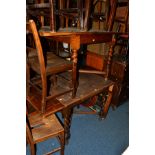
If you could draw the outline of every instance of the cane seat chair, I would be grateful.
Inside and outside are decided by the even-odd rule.
[[[38,111],[44,113],[51,109],[51,108],[57,110],[55,109],[60,110],[64,107],[54,98],[56,97],[69,92],[71,92],[75,89],[72,86],[72,81],[68,81],[66,78],[66,82],[68,82],[68,88],[62,88],[57,85],[57,76],[59,76],[59,73],[68,71],[72,70],[72,62],[70,61],[65,60],[55,55],[54,53],[50,52],[43,53],[43,51],[40,40],[38,32],[34,21],[30,19],[28,23],[27,21],[27,33],[32,33],[33,35],[34,40],[36,48],[27,47],[27,61],[26,59],[27,65],[27,99],[30,104]],[[53,106],[55,105],[56,107]]]
[[[35,155],[37,151],[36,148],[36,144],[40,142],[43,142],[49,139],[53,138],[57,138],[58,142],[59,142],[59,146],[55,148],[54,148],[49,152],[46,154],[51,154],[56,152],[59,151],[61,155],[64,155],[65,142],[64,137],[64,129],[58,119],[55,114],[53,114],[45,118],[43,118],[40,114],[36,112],[31,112],[33,113],[27,114],[26,121],[26,139],[30,147],[30,149],[31,155]]]

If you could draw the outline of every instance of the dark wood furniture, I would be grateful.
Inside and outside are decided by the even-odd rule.
[[[92,2],[91,0],[90,18],[90,22],[92,23],[94,21],[98,22],[98,30],[102,30],[103,29],[107,31],[111,31],[114,30],[115,25],[113,24],[117,22],[118,24],[117,29],[121,29],[124,32],[128,32],[128,25],[129,7],[129,0],[93,0]],[[122,14],[118,14],[118,11],[121,9],[119,8],[124,8],[125,10]],[[104,27],[100,24],[104,22]]]
[[[90,17],[90,21],[91,25],[92,25],[94,21],[98,23],[97,26],[98,24],[98,30],[105,29],[103,30],[107,30],[108,28],[108,23],[110,12],[110,0],[92,0],[91,3]],[[103,23],[104,21],[104,27],[105,28],[101,27],[101,23]]]
[[[44,0],[41,3],[37,4],[28,4],[27,7],[27,19],[34,19],[38,24],[38,29],[48,26],[50,27],[51,31],[55,32],[58,31],[79,31],[79,30],[83,31],[87,31],[88,29],[88,21],[90,9],[90,0],[79,0],[75,1],[71,0],[59,0],[57,1],[53,0],[49,0],[46,4]],[[46,42],[48,42],[50,51],[55,51],[57,55],[58,55],[64,58],[70,58],[70,50],[64,48],[63,43],[56,42],[52,42],[50,39],[46,39]],[[54,50],[53,47],[57,49],[58,50]]]
[[[42,0],[41,3],[33,4],[27,4],[27,19],[31,19],[34,18],[39,22],[40,20],[40,27],[45,26],[50,26],[50,30],[54,32],[65,28],[67,32],[68,31],[73,31],[73,29],[78,29],[77,31],[81,30],[86,31],[87,31],[92,28],[90,23],[94,20],[96,21],[96,19],[99,23],[105,21],[105,26],[104,30],[111,31],[113,27],[113,23],[114,23],[117,7],[128,4],[125,2],[128,0],[77,0],[76,3],[73,3],[72,0],[62,0],[54,1],[56,0],[51,0],[44,2],[44,0]],[[103,13],[102,8],[102,2],[105,6],[105,10]],[[119,18],[115,19],[118,21],[122,21],[123,20]],[[97,6],[98,8],[96,13],[95,9],[96,5],[99,5]],[[99,30],[100,28],[100,23],[99,25]]]
[[[114,92],[113,94],[112,103],[111,103],[113,108],[115,108],[125,101],[125,100],[129,99],[129,36],[127,35],[123,35],[119,37],[115,47],[114,52],[118,52],[113,56],[113,59],[111,69],[111,77],[115,82]],[[118,47],[120,49],[116,51],[115,51]]]
[[[35,144],[45,141],[51,138],[57,138],[58,142],[59,140],[60,146],[58,147],[53,149],[49,152],[47,153],[49,154],[56,153],[54,152],[60,151],[60,154],[63,155],[64,155],[65,141],[64,132],[64,128],[63,128],[55,114],[53,114],[45,118],[42,117],[39,113],[35,112],[34,112],[27,115],[26,130],[26,139],[30,147],[30,149],[31,155],[35,155],[36,153]]]
[[[112,102],[111,104],[114,109],[124,102],[122,101],[128,100],[129,98],[129,35],[127,34],[128,35],[123,35],[118,37],[115,47],[114,52],[117,54],[114,54],[114,56],[111,69],[111,78],[115,81],[115,85],[113,95]],[[117,30],[119,32],[129,32],[129,9],[129,0],[118,0],[116,7],[116,10],[115,21],[118,25]],[[119,14],[119,8],[120,9],[124,10],[121,13],[123,14]]]
[[[129,53],[128,36],[127,34],[125,35],[120,35],[117,39],[114,50],[114,52],[112,60],[110,75],[110,79],[114,81],[115,82],[115,86],[114,86],[112,99],[111,104],[112,108],[114,109],[120,105],[126,100],[129,99]],[[94,70],[101,71],[105,70],[106,69],[106,65],[107,57],[94,53],[87,51],[86,60],[86,66]],[[97,101],[97,97],[95,101],[93,97],[89,102],[92,102],[90,106],[95,105]],[[87,104],[84,104],[84,106],[87,106]],[[89,107],[89,103],[88,102],[88,105]],[[95,62],[97,63],[94,63]]]
[[[101,119],[106,117],[111,101],[114,82],[108,79],[109,76],[111,63],[111,59],[113,54],[113,50],[115,43],[115,35],[119,34],[120,33],[108,32],[53,32],[48,29],[43,30],[43,29],[39,32],[41,36],[49,38],[56,41],[63,42],[70,44],[72,50],[73,72],[71,72],[74,83],[75,81],[76,91],[76,97],[71,99],[71,95],[65,94],[61,97],[57,97],[57,100],[65,106],[62,108],[62,112],[64,116],[64,126],[66,134],[66,138],[67,140],[70,136],[70,130],[69,130],[71,122],[71,118],[74,106],[81,104],[84,101],[92,97],[105,91],[108,91],[108,96],[106,102],[102,107],[100,114]],[[110,48],[109,50],[108,59],[108,63],[106,72],[99,72],[100,76],[93,72],[88,72],[82,71],[78,72],[77,64],[78,60],[78,50],[80,49],[80,45],[83,44],[88,44],[103,43],[101,42],[109,43]],[[66,77],[68,76],[66,75],[61,75]],[[63,82],[59,82],[63,84],[65,83]],[[100,75],[105,75],[103,76]]]
[[[69,0],[60,0],[56,3],[55,8],[55,14],[53,15],[55,19],[53,22],[54,26],[55,24],[54,31],[58,32],[58,31],[60,32],[64,31],[69,32],[87,31],[88,29],[88,23],[90,8],[90,0],[75,0],[77,1]],[[60,42],[57,41],[57,54],[62,57],[66,58],[66,57],[70,59],[71,55],[71,51],[69,43],[68,45],[64,43]],[[68,46],[68,48],[65,48],[64,44]]]
[[[27,101],[39,112],[42,117],[47,117],[55,112],[62,111],[64,118],[64,124],[66,141],[70,136],[70,129],[69,131],[70,126],[72,113],[74,106],[78,105],[89,98],[103,92],[104,91],[108,91],[108,96],[106,104],[102,106],[101,112],[100,113],[100,117],[105,118],[107,114],[110,103],[112,96],[112,92],[114,84],[111,80],[108,79],[109,74],[110,70],[111,59],[115,42],[115,36],[114,38],[115,33],[105,32],[104,33],[82,32],[76,33],[60,32],[44,31],[40,31],[40,34],[45,37],[49,37],[56,41],[65,42],[71,45],[72,51],[72,56],[73,62],[71,68],[73,68],[72,72],[67,72],[72,75],[67,76],[66,73],[61,73],[61,75],[57,77],[57,85],[64,89],[59,89],[59,87],[55,87],[54,89],[56,93],[52,96],[47,97],[48,92],[47,89],[47,83],[46,74],[50,76],[51,72],[47,72],[46,67],[48,66],[48,62],[45,66],[43,54],[39,38],[34,22],[30,21],[31,22],[27,25],[28,31],[32,30],[35,42],[37,49],[28,48],[28,52],[32,53],[35,52],[39,52],[37,53],[40,63],[36,64],[36,54],[27,57],[27,70],[29,73],[29,67],[35,71],[41,74],[41,78],[37,79],[36,78],[30,81],[29,80],[30,78],[28,73],[28,82]],[[96,43],[99,42],[109,42],[110,46],[107,69],[106,73],[100,72],[105,75],[105,78],[96,74],[92,73],[92,75],[85,73],[78,73],[77,63],[78,59],[78,51],[80,47],[80,44]],[[68,89],[68,84],[65,82],[67,78],[68,81],[73,81],[74,89],[72,89],[74,98],[73,98]],[[57,73],[58,69],[59,70],[63,71],[61,65],[56,67],[56,71],[52,73]],[[38,90],[36,83],[43,89],[43,91]],[[61,91],[67,89],[68,90],[67,94]],[[40,72],[38,71],[39,67],[38,64],[40,64]],[[48,60],[48,55],[46,56],[47,60]],[[54,58],[52,53],[52,58]],[[56,60],[58,59],[56,56]],[[52,69],[49,71],[53,71]],[[31,82],[35,82],[34,84]],[[56,94],[62,94],[61,95]]]
[[[61,29],[61,31],[56,31],[56,27],[55,22],[56,16],[58,16],[60,12],[67,13],[60,9],[56,14],[54,13],[55,5],[54,0],[50,0],[50,3],[46,4],[33,5],[31,10],[38,10],[33,14],[36,15],[40,13],[39,9],[43,10],[45,7],[50,8],[48,15],[51,15],[47,18],[49,18],[50,27],[45,26],[45,28],[43,24],[39,32],[40,36],[44,37],[53,41],[69,44],[72,52],[71,59],[72,57],[72,72],[61,73],[57,78],[57,84],[62,86],[64,90],[68,87],[64,81],[65,80],[72,80],[72,86],[73,94],[69,93],[59,96],[55,95],[55,97],[49,99],[47,103],[45,109],[40,110],[43,103],[45,103],[40,101],[42,101],[42,97],[39,92],[36,95],[36,91],[30,90],[34,93],[31,97],[27,98],[30,103],[34,102],[34,107],[40,112],[43,117],[47,117],[55,112],[62,111],[64,118],[64,123],[65,135],[66,141],[70,136],[70,131],[71,119],[74,106],[76,106],[80,104],[84,101],[88,99],[105,91],[107,92],[107,99],[105,103],[102,107],[100,113],[100,118],[105,118],[108,112],[109,107],[111,103],[112,95],[113,90],[115,82],[109,79],[110,71],[111,67],[111,63],[113,52],[114,47],[116,42],[115,36],[121,33],[109,32],[87,32],[82,29],[76,32],[72,29]],[[109,43],[110,48],[109,49],[107,63],[107,67],[106,71],[99,71],[98,73],[95,71],[79,70],[77,65],[78,61],[78,56],[81,45],[94,44],[97,43]],[[109,25],[113,25],[114,12],[113,11],[108,21],[110,22]],[[59,17],[63,17],[68,18],[70,14],[66,13]],[[61,89],[55,88],[55,92],[59,93]],[[44,79],[42,77],[42,81],[44,84]],[[74,13],[75,17],[78,15]],[[46,15],[46,11],[42,11],[45,13]],[[80,23],[76,25],[81,25]],[[115,8],[115,5],[112,6]],[[30,10],[30,5],[29,8]],[[80,21],[82,24],[81,20]],[[43,94],[44,95],[47,93]]]
[[[53,103],[53,100],[55,97],[72,91],[73,93],[73,97],[75,97],[75,91],[73,87],[72,86],[72,82],[66,81],[68,83],[68,87],[65,89],[60,88],[57,84],[57,78],[58,74],[65,71],[72,70],[73,66],[71,61],[67,61],[61,58],[50,52],[44,53],[41,44],[37,29],[35,24],[33,20],[30,20],[27,24],[27,32],[31,32],[33,35],[34,40],[36,48],[27,47],[27,99],[36,110],[43,113],[47,112],[51,107]],[[34,74],[35,71],[35,76],[31,75],[31,71],[32,70]],[[60,90],[58,93],[55,88],[59,88]],[[52,89],[50,93],[49,92],[50,88]],[[51,85],[47,84],[51,83]]]
[[[123,58],[121,58],[122,60],[116,58],[116,60],[113,60],[111,72],[111,76],[114,81],[115,81],[115,85],[113,93],[112,101],[111,104],[114,109],[120,105],[126,100],[129,99],[129,65],[128,60],[123,60]]]
[[[121,104],[126,100],[129,99],[129,58],[128,39],[128,34],[124,35],[120,35],[117,39],[114,50],[114,53],[112,58],[112,62],[110,74],[110,79],[114,81],[115,82],[111,104],[112,108],[114,109],[120,105]],[[99,71],[104,71],[106,68],[107,57],[99,54],[88,51],[87,51],[85,59],[85,66],[84,68],[88,70],[88,69],[97,74],[102,73]],[[95,97],[93,97],[83,104],[82,105],[89,107],[90,107],[92,110],[93,106],[98,108],[99,110],[99,97],[97,96]],[[89,113],[89,112],[85,111],[87,112],[76,111],[76,113]],[[90,112],[90,113],[94,113],[95,112]]]
[[[27,17],[28,19],[35,16],[35,17],[39,17],[41,19],[39,19],[41,23],[41,26],[45,26],[45,22],[44,21],[41,17],[44,17],[48,19],[48,26],[50,26],[51,31],[57,31],[57,29],[62,28],[77,27],[75,28],[81,29],[86,31],[88,26],[88,19],[90,8],[90,0],[77,0],[76,4],[75,2],[74,4],[72,0],[57,0],[59,1],[53,0],[49,0],[49,1],[45,3],[44,1],[38,4],[28,4],[27,7]]]
[[[122,32],[129,32],[129,0],[118,0],[116,7],[116,11],[115,15],[114,22],[118,23],[117,30],[117,31]]]
[[[115,43],[115,39],[114,35],[118,33],[112,32],[59,32],[53,33],[53,32],[46,29],[44,30],[40,30],[40,35],[51,39],[56,41],[63,42],[70,44],[72,51],[73,67],[73,71],[74,75],[73,76],[74,80],[73,80],[74,82],[78,80],[77,77],[77,70],[78,50],[80,49],[80,45],[83,44],[88,44],[103,43],[101,42],[107,43],[111,42],[110,47],[110,48],[108,56],[108,62],[107,71],[102,73],[104,75],[105,73],[105,77],[108,78],[110,71],[111,60],[113,52],[113,48]]]
[[[27,21],[31,19],[33,19],[36,23],[38,29],[39,29],[44,26],[49,26],[53,32],[54,30],[55,32],[55,22],[54,24],[55,18],[55,10],[56,10],[55,8],[56,2],[55,0],[51,0],[45,1],[46,0],[43,0],[39,1],[35,1],[31,4],[27,4],[26,7],[26,13]]]
[[[63,28],[75,27],[82,30],[87,31],[88,23],[88,19],[90,8],[90,0],[79,0],[75,1],[71,0],[60,0],[57,8],[56,9],[57,15],[59,16],[60,20],[60,27]]]
[[[115,19],[116,12],[118,0],[93,0],[91,4],[91,8],[92,6],[90,13],[90,22],[92,23],[94,21],[98,22],[97,26],[98,28],[98,30],[112,31],[113,29],[113,27]],[[102,22],[102,27],[101,25]],[[104,22],[104,27],[103,25]]]

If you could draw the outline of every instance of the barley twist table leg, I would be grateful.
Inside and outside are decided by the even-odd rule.
[[[69,143],[69,139],[71,135],[70,134],[70,129],[72,117],[73,112],[73,108],[72,107],[68,107],[64,109],[63,109],[62,113],[64,118],[64,122],[65,136],[65,144],[68,144]]]

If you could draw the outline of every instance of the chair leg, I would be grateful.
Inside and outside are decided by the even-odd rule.
[[[29,140],[31,139],[27,138],[28,143],[30,147],[30,149],[31,155],[36,155],[36,147],[34,143]]]
[[[109,87],[108,93],[108,97],[107,97],[105,105],[103,106],[103,110],[101,111],[100,116],[102,119],[105,119],[109,109],[112,98],[113,93],[113,89],[114,85],[113,85]]]
[[[63,131],[60,136],[60,140],[61,150],[60,154],[63,155],[64,155],[65,143],[65,135]]]
[[[34,144],[31,144],[34,146],[30,146],[31,148],[31,155],[36,155],[36,150]]]

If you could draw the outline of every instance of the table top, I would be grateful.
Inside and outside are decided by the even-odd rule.
[[[83,73],[79,73],[79,84],[77,90],[76,97],[74,98],[72,98],[72,94],[71,93],[62,95],[62,96],[57,97],[57,100],[61,103],[66,107],[70,105],[73,106],[74,106],[96,95],[97,95],[102,92],[110,86],[114,84],[114,81],[110,80],[105,80],[105,78],[103,76],[95,74]],[[58,85],[60,85],[63,89],[68,87],[68,86],[65,81],[63,82],[64,79],[61,78],[62,81],[58,80]],[[67,79],[69,79],[71,77],[70,73],[66,72],[61,74],[63,76]]]
[[[49,38],[53,38],[52,39],[60,42],[71,43],[72,39],[74,38],[79,39],[77,40],[81,43],[79,44],[92,44],[99,43],[110,42],[112,41],[112,37],[115,35],[127,35],[127,33],[114,32],[100,31],[73,31],[75,30],[71,31],[63,31],[53,32],[49,30],[51,29],[47,28],[44,28],[39,31],[40,36]]]
[[[91,74],[91,76],[87,73],[80,73],[79,76],[79,84],[75,98],[72,98],[72,94],[71,92],[60,96],[56,98],[51,100],[49,104],[47,104],[47,109],[45,114],[43,115],[46,116],[47,116],[53,113],[60,111],[65,108],[68,107],[73,107],[92,97],[101,93],[110,86],[114,85],[114,82],[110,80],[105,80],[104,77],[101,76],[96,74]],[[64,73],[61,73],[61,74],[60,78],[58,75],[57,87],[54,89],[56,93],[59,93],[61,90],[68,89],[68,84],[66,81],[67,78],[69,80],[71,77],[71,73],[67,72]],[[49,106],[50,108],[49,110],[48,106],[50,104],[54,105],[53,106]],[[65,79],[63,78],[61,77],[65,77]]]

